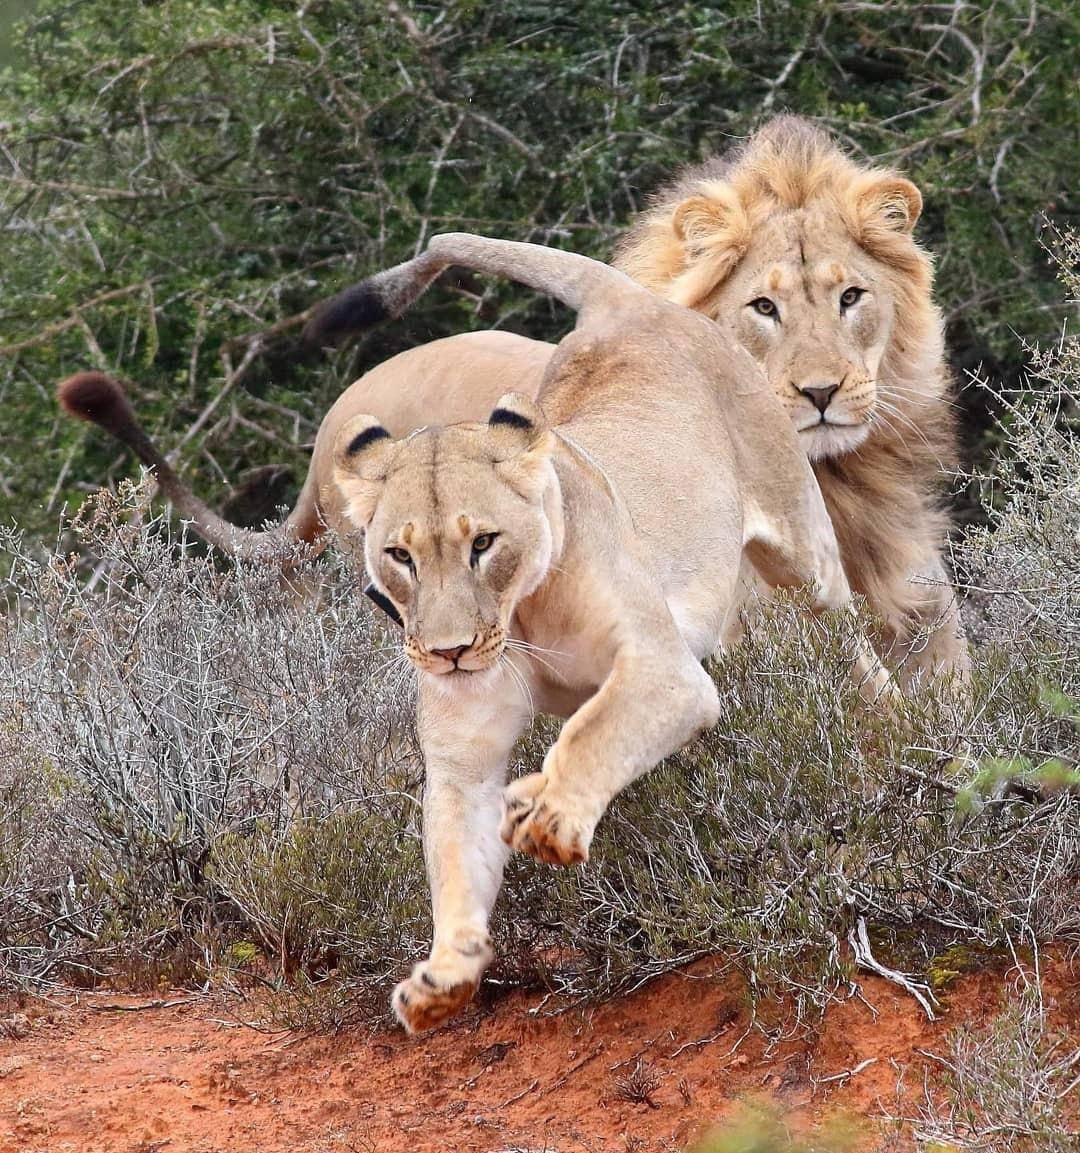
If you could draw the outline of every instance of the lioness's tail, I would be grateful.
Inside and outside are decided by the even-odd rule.
[[[444,269],[456,265],[507,277],[554,297],[579,313],[603,301],[608,307],[619,297],[633,293],[644,294],[644,290],[619,271],[587,257],[539,245],[488,238],[465,233],[451,233],[434,237],[423,255],[379,273],[347,289],[317,307],[304,332],[305,340],[326,345],[348,334],[363,331],[384,320],[393,319],[403,314],[425,291]]]
[[[98,372],[81,372],[67,379],[58,386],[57,394],[60,405],[71,415],[98,425],[127,447],[147,466],[153,468],[161,491],[183,517],[190,520],[203,538],[227,554],[237,557],[260,557],[285,556],[284,543],[307,536],[302,530],[306,518],[300,504],[283,523],[267,531],[254,531],[236,526],[222,518],[200,500],[180,478],[140,425],[120,383],[105,374]]]

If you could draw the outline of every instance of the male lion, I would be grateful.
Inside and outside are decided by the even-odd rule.
[[[834,523],[848,579],[883,623],[885,653],[909,679],[928,669],[966,675],[968,659],[963,630],[941,556],[949,522],[938,501],[942,472],[954,461],[955,443],[940,313],[932,301],[932,262],[911,236],[923,204],[918,188],[895,172],[856,165],[822,132],[798,118],[777,117],[733,155],[690,168],[659,194],[619,247],[614,265],[660,295],[719,321],[762,364],[809,457]],[[504,332],[454,336],[409,351],[375,368],[359,381],[370,407],[401,432],[429,423],[483,418],[512,375],[517,389],[536,395],[554,347]],[[347,290],[319,309],[309,327],[310,338],[322,342],[405,311],[417,293],[391,282],[381,300],[364,288]]]
[[[425,757],[424,838],[433,901],[434,939],[431,954],[394,993],[394,1009],[410,1031],[436,1026],[470,998],[492,956],[487,922],[501,882],[507,843],[550,863],[585,861],[595,826],[616,793],[718,718],[717,690],[699,662],[714,651],[735,598],[744,551],[773,585],[808,584],[816,607],[835,609],[852,601],[830,520],[804,452],[760,368],[704,317],[659,298],[614,269],[571,253],[465,235],[446,235],[396,276],[428,279],[451,262],[515,278],[579,310],[578,324],[550,361],[536,402],[513,392],[500,400],[486,423],[430,428],[399,440],[358,404],[363,392],[346,391],[322,422],[308,483],[327,522],[341,534],[361,530],[367,575],[403,621],[405,651],[420,671],[418,725]],[[303,527],[295,516],[263,534],[233,531],[196,503],[140,429],[117,384],[99,374],[80,374],[60,386],[65,408],[106,427],[156,469],[163,490],[209,539],[247,554]],[[536,710],[569,717],[540,770],[504,786],[509,752]],[[870,698],[888,688],[888,675],[864,642],[854,654],[854,674]]]

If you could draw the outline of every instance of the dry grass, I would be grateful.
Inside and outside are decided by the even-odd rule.
[[[921,1148],[929,1150],[962,1150],[977,1153],[1074,1153],[1077,1147],[1079,1116],[1074,1095],[1080,1087],[1080,1047],[1052,1028],[1037,985],[1021,989],[998,1018],[978,1026],[965,1026],[953,1031],[945,1055],[929,1054],[942,1071],[942,1075],[924,1087],[924,1101],[916,1116],[903,1118]]]
[[[91,576],[64,547],[40,553],[9,531],[0,699],[0,974],[9,985],[99,980],[121,971],[207,982],[236,971],[278,981],[337,972],[378,991],[424,950],[428,931],[417,800],[422,775],[412,729],[412,676],[348,571],[334,558],[301,566],[304,594],[261,568],[222,566],[149,513],[140,490],[92,501],[70,528],[96,565]],[[558,873],[515,859],[497,916],[505,981],[540,980],[568,994],[591,995],[627,988],[702,953],[720,953],[747,975],[756,994],[786,990],[804,1011],[823,1004],[852,974],[848,940],[866,934],[860,957],[924,977],[951,945],[1036,950],[1046,939],[1079,939],[1080,601],[1076,582],[1080,455],[1066,416],[1077,397],[1073,378],[1051,363],[1058,389],[1020,398],[1007,432],[1017,452],[1000,469],[993,529],[973,531],[959,547],[979,607],[981,637],[970,700],[928,691],[889,717],[861,708],[845,676],[847,640],[841,621],[810,623],[791,601],[774,605],[750,640],[715,666],[725,711],[718,728],[627,791],[601,825],[590,869]],[[520,746],[519,767],[535,767],[555,727],[543,721]]]

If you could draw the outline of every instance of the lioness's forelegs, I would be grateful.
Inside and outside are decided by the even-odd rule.
[[[393,993],[393,1008],[398,1018],[410,1033],[425,1030],[443,1023],[472,997],[493,955],[487,923],[501,884],[507,852],[499,831],[508,755],[530,715],[504,672],[508,685],[498,681],[483,690],[450,691],[432,682],[439,679],[422,675],[418,719],[426,767],[424,798],[424,851],[432,897],[434,933],[431,953]]]
[[[636,778],[717,721],[720,705],[713,681],[681,641],[672,622],[673,641],[665,651],[644,653],[625,650],[616,655],[614,667],[598,692],[571,716],[545,758],[542,770],[516,780],[506,789],[502,837],[507,843],[548,863],[566,865],[586,861],[594,829],[612,799]]]

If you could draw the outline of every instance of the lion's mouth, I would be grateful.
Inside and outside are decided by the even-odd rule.
[[[797,429],[808,457],[812,461],[828,457],[841,456],[858,448],[870,433],[870,425],[864,421],[827,419],[823,414],[820,419]]]
[[[823,429],[852,429],[864,427],[867,422],[852,420],[841,420],[830,418],[825,414],[821,414],[818,418],[808,423],[799,426],[798,431],[802,433],[813,433]]]
[[[431,663],[424,663],[414,659],[413,663],[422,671],[441,678],[450,680],[470,677],[488,671],[498,663],[499,655],[485,652],[479,654],[469,653],[452,662],[444,659],[440,668],[434,668]]]

